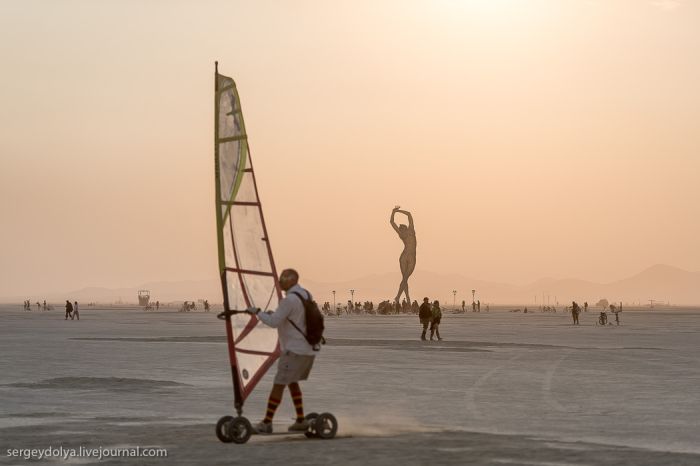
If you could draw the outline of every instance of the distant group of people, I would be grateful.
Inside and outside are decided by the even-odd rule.
[[[195,302],[193,300],[191,303],[188,301],[184,301],[182,306],[180,310],[180,312],[188,312],[193,311],[197,309],[196,306]]]
[[[416,300],[411,304],[404,298],[401,302],[389,300],[382,301],[375,307],[374,301],[356,302],[354,303],[349,299],[345,305],[338,303],[334,309],[330,302],[326,301],[321,307],[323,314],[327,316],[340,316],[344,314],[348,315],[353,314],[387,315],[394,314],[418,314],[419,306]]]
[[[38,311],[42,310],[46,311],[47,310],[51,310],[53,306],[47,305],[47,303],[45,299],[43,302],[43,308],[41,303],[38,301],[35,303]],[[25,300],[24,303],[24,310],[28,311],[32,311],[31,310],[32,305],[30,300]]]
[[[433,341],[436,336],[438,341],[442,340],[439,331],[439,326],[441,322],[442,313],[438,299],[431,304],[428,297],[425,297],[422,304],[420,305],[418,314],[420,323],[422,327],[421,341],[425,341],[428,328],[430,328],[430,340]]]
[[[151,310],[159,310],[160,304],[159,300],[158,300],[154,302],[156,303],[149,302],[145,307],[144,305],[144,310],[148,311]]]
[[[195,301],[190,302],[188,301],[184,301],[182,306],[179,311],[180,312],[188,312],[197,310],[197,307]],[[209,312],[210,310],[210,305],[208,301],[209,300],[203,300],[202,303],[203,308],[205,312]],[[159,304],[157,301],[157,305]]]
[[[77,301],[75,301],[72,303],[68,300],[66,300],[65,311],[65,321],[70,317],[71,321],[75,319],[80,320],[79,309],[79,305]]]
[[[481,311],[481,304],[480,300],[475,301],[471,302],[472,312],[477,312],[477,313]],[[461,306],[461,312],[464,313],[466,312],[466,301],[462,299]],[[486,312],[489,312],[489,306],[487,303],[486,308],[485,307]]]
[[[600,325],[608,325],[608,321],[607,310],[614,314],[616,325],[620,325],[620,317],[619,315],[622,311],[622,303],[620,302],[618,306],[611,304],[603,309],[600,313],[597,322]],[[580,312],[588,312],[588,303],[584,302],[583,310],[580,305],[574,301],[572,301],[572,305],[570,309],[573,321],[573,325],[580,325],[579,318]]]
[[[411,303],[404,298],[400,303],[398,300],[386,300],[379,303],[378,308],[378,313],[383,315],[396,314],[402,314],[400,313],[409,314],[417,314],[419,309],[419,305],[415,300]]]

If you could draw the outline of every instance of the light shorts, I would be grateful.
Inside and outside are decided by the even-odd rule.
[[[278,369],[273,383],[279,385],[286,385],[307,379],[310,373],[315,357],[314,355],[300,355],[286,350],[280,357],[278,361]]]

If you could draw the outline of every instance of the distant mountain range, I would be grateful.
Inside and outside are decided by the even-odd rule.
[[[612,302],[647,303],[649,299],[683,305],[700,304],[700,272],[691,272],[667,265],[655,265],[631,277],[609,283],[597,283],[583,280],[544,278],[525,286],[478,280],[455,274],[445,274],[416,270],[409,281],[412,299],[420,301],[424,296],[439,300],[444,304],[451,305],[453,301],[453,290],[457,290],[456,302],[466,301],[471,304],[471,289],[477,290],[475,296],[484,303],[517,304],[541,304],[543,294],[550,303],[569,303],[573,300],[586,301],[592,304],[604,297]],[[137,303],[137,290],[144,289],[150,290],[152,299],[164,302],[204,299],[209,299],[211,303],[221,302],[221,288],[218,280],[201,280],[197,281],[157,282],[146,283],[138,287],[116,289],[92,287],[71,291],[64,294],[52,294],[45,297],[52,302],[61,302],[67,299],[89,302],[112,303],[120,301],[126,303]],[[394,273],[374,274],[352,280],[337,282],[327,282],[302,279],[302,285],[308,288],[318,302],[333,301],[332,290],[336,290],[336,301],[344,303],[350,299],[350,290],[355,290],[354,301],[372,300],[376,302],[394,297],[401,278],[398,271]],[[22,302],[23,297],[0,299],[5,302]]]

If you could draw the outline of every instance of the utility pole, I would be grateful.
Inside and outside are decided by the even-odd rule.
[[[457,290],[454,290],[452,291],[453,295],[453,307],[457,308],[456,307],[456,296]]]
[[[332,291],[333,295],[333,309],[335,313],[337,308],[336,305],[336,291],[334,290]]]
[[[355,290],[354,289],[350,289],[351,297],[351,301],[354,307],[354,294]]]

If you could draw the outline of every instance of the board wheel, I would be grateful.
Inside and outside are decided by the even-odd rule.
[[[334,438],[337,432],[338,426],[337,420],[333,414],[329,413],[322,413],[316,419],[314,423],[314,429],[318,437],[322,439],[330,439]]]
[[[223,416],[217,423],[216,433],[219,440],[225,443],[229,443],[232,442],[238,444],[246,443],[251,437],[253,430],[252,426],[247,418],[241,417]]]
[[[319,413],[313,412],[306,415],[305,418],[309,423],[309,428],[304,433],[304,435],[308,438],[312,438],[317,436],[315,429],[315,422],[318,417],[319,417]]]

